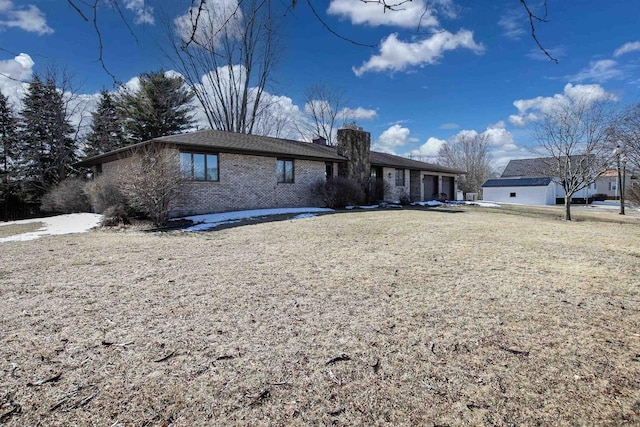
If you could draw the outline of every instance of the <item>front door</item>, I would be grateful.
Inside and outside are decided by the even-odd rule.
[[[447,200],[455,200],[456,196],[454,193],[455,188],[454,177],[442,177],[442,196]]]

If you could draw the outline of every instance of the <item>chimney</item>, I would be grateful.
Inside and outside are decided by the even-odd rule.
[[[354,179],[358,181],[363,185],[368,182],[370,175],[370,148],[371,140],[370,133],[362,130],[362,128],[354,125],[347,125],[337,131],[337,154],[346,157],[348,160],[346,164],[339,164],[339,175]]]
[[[313,143],[319,145],[326,146],[327,144],[327,142],[325,138],[321,136],[318,136],[312,140]]]

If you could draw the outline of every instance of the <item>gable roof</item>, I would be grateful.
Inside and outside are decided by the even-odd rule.
[[[511,177],[543,177],[548,175],[548,168],[549,170],[548,162],[553,159],[546,157],[548,158],[518,159],[510,160],[507,166],[501,176],[502,178]]]
[[[554,169],[554,165],[558,160],[554,157],[545,157],[543,158],[519,159],[510,161],[501,176],[501,178],[516,177],[545,177],[549,176],[549,171]],[[587,155],[573,155],[568,157],[574,169],[587,160]]]
[[[490,179],[485,182],[482,186],[483,188],[498,187],[527,187],[548,186],[552,179],[548,177],[537,177],[535,178],[510,178]]]
[[[456,174],[463,174],[467,172],[443,166],[414,160],[381,152],[371,151],[370,154],[370,162],[372,166],[379,166],[396,168],[418,170],[424,170],[428,171],[449,173]]]

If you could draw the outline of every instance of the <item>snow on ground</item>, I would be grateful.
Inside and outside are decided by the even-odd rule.
[[[431,207],[435,207],[444,205],[444,203],[434,200],[430,200],[432,201],[423,201],[411,203],[413,204],[411,205],[427,206]]]
[[[492,202],[484,201],[478,201],[474,202],[467,202],[467,204],[470,204],[482,207],[500,207],[500,205],[496,203]]]
[[[304,213],[297,215],[292,219],[299,219],[312,218],[317,216],[316,214],[310,213]]]
[[[38,218],[6,222],[0,223],[0,226],[22,224],[38,222],[44,223],[43,227],[37,231],[0,238],[0,242],[33,240],[43,236],[52,235],[58,235],[80,233],[86,232],[99,225],[102,219],[102,215],[89,213],[76,213],[44,218]]]
[[[305,214],[327,212],[334,212],[334,209],[306,207],[308,208],[286,208],[266,209],[237,211],[193,216],[185,217],[184,219],[190,220],[197,224],[193,226],[186,228],[185,231],[202,231],[214,228],[220,225],[234,222],[238,222],[241,220],[259,217],[263,217],[272,215],[291,214]]]

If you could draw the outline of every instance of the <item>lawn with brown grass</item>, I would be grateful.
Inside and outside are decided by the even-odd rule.
[[[3,238],[20,234],[34,232],[40,229],[45,225],[41,222],[27,222],[29,223],[13,224],[4,225],[0,222],[0,238]]]
[[[500,209],[454,209],[358,212],[260,224],[204,233],[97,232],[2,244],[0,259],[0,363],[0,423],[4,425],[178,425],[620,425],[640,423],[640,226],[636,224],[585,221],[569,223],[550,218],[500,213]]]

